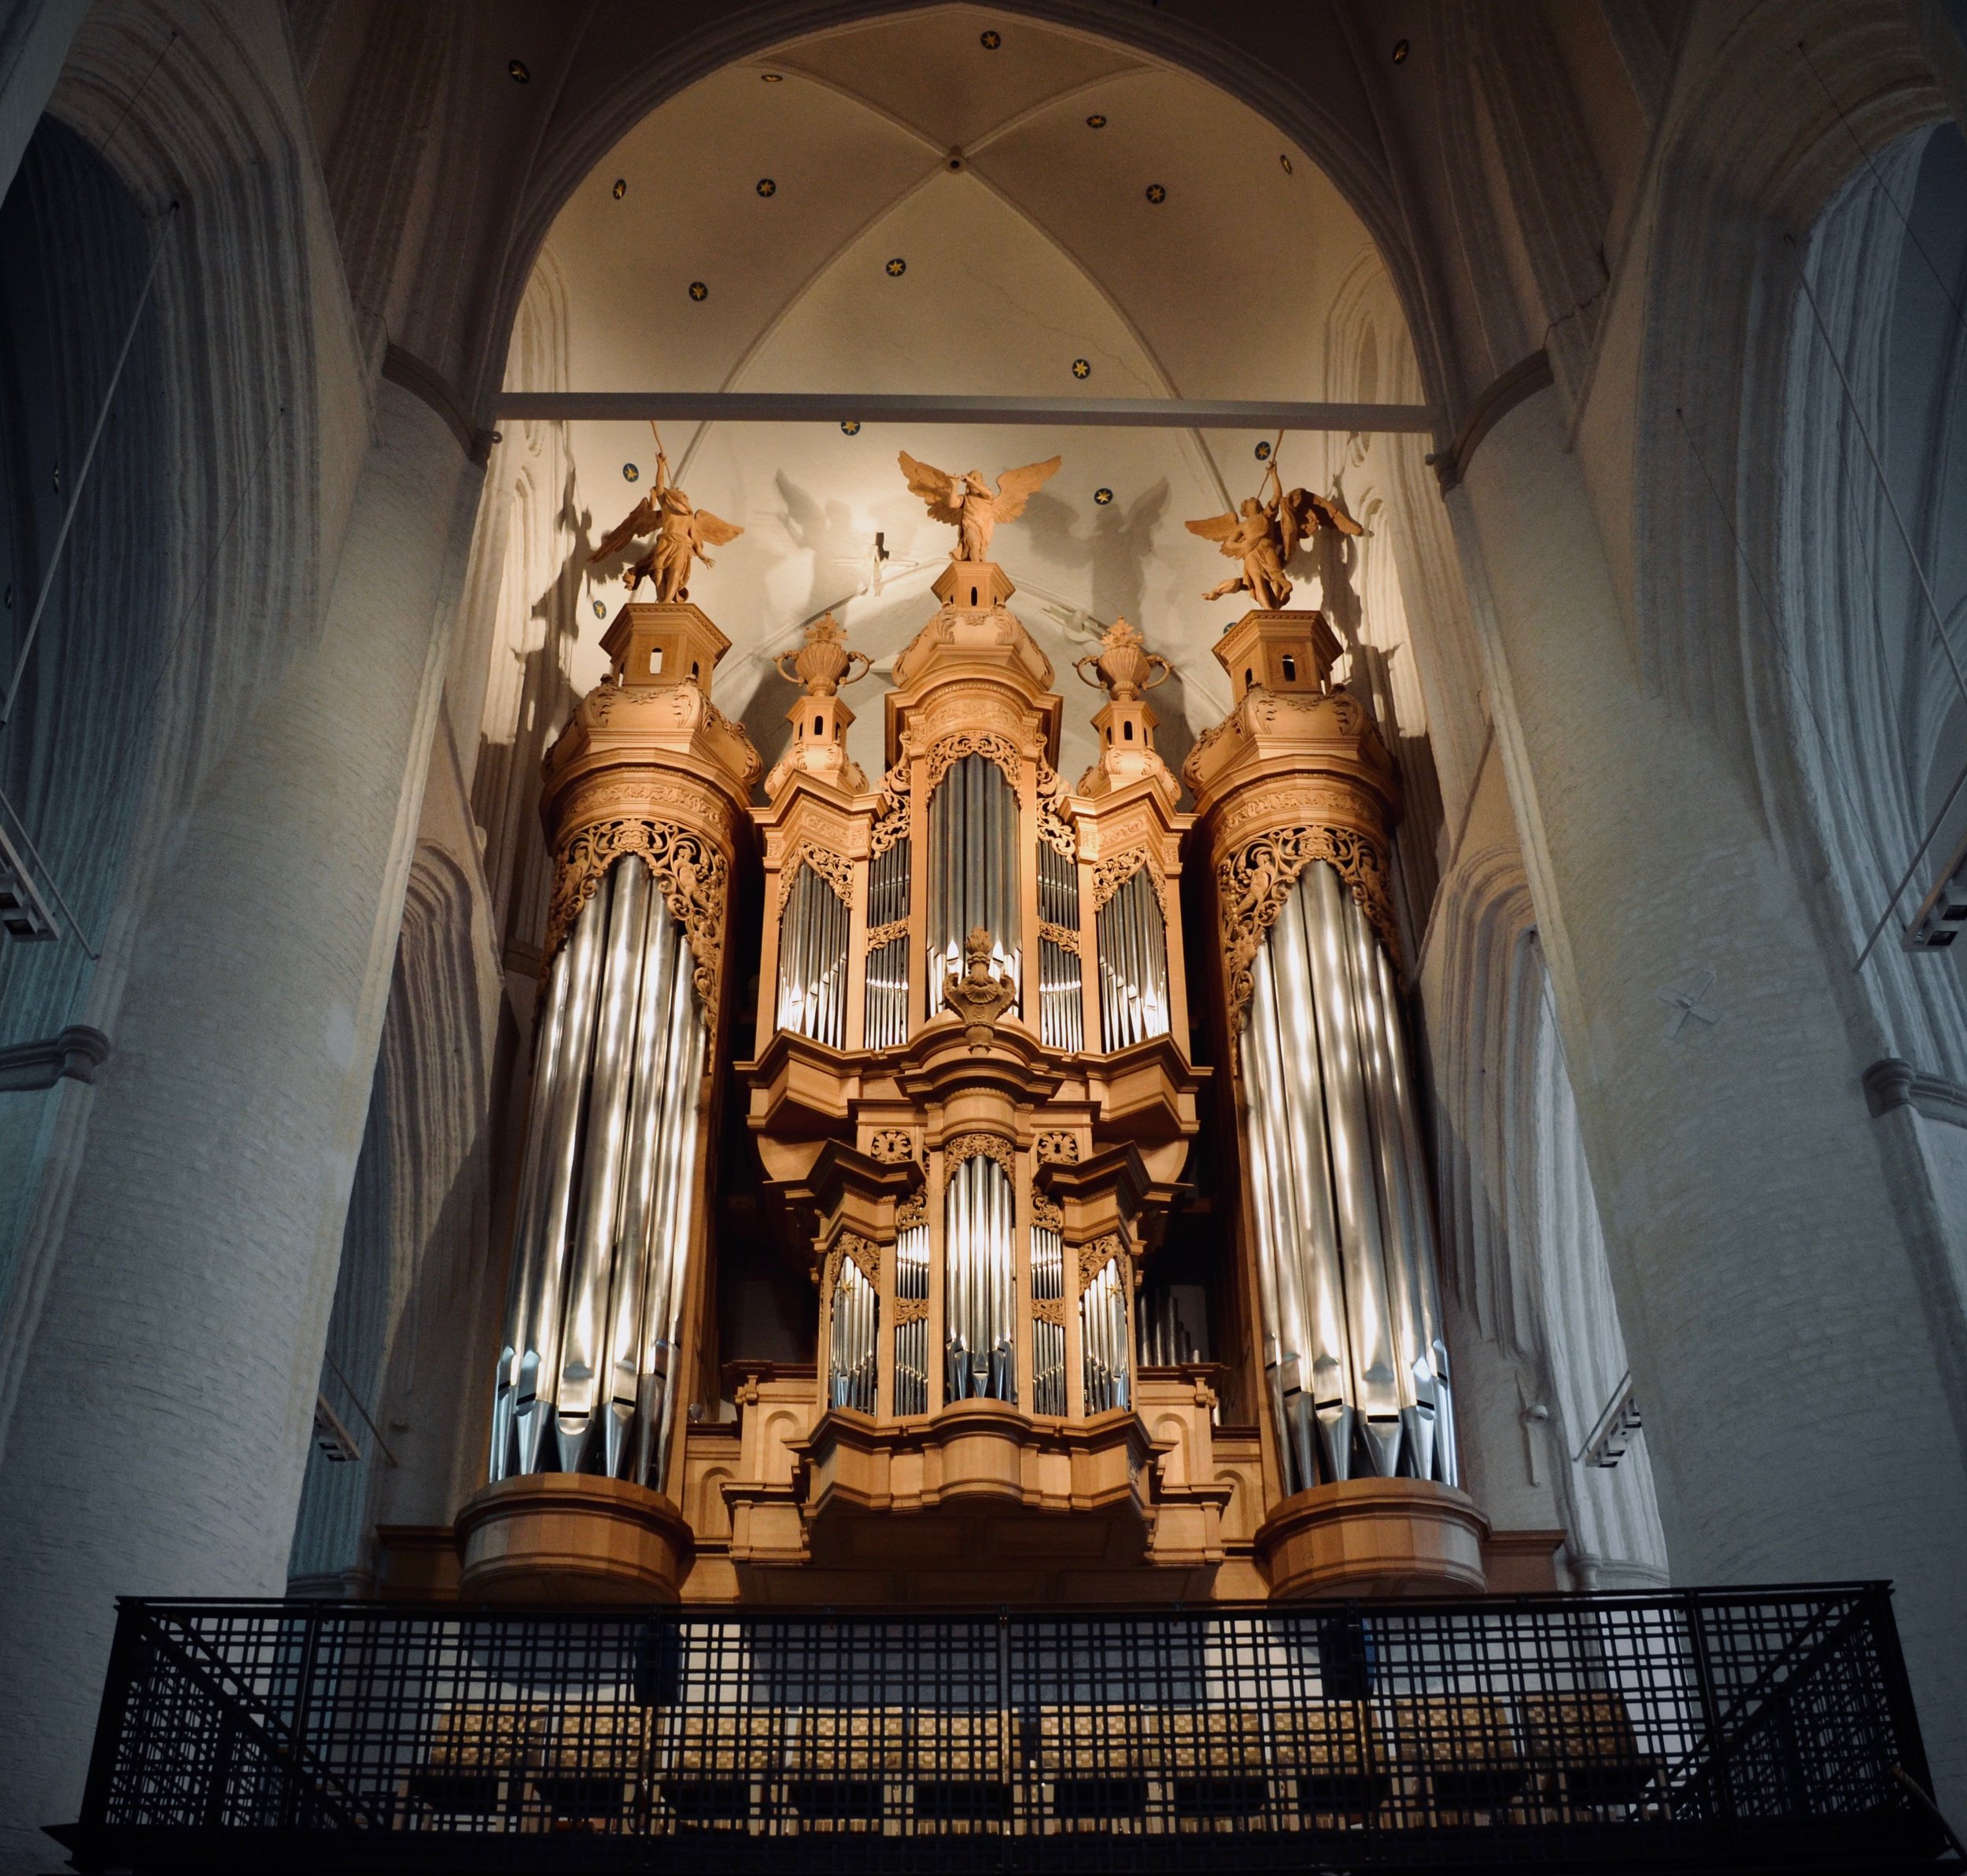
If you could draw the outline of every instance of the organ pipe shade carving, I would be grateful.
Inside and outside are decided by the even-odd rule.
[[[533,1472],[596,1471],[661,1490],[664,1479],[687,1261],[693,1239],[707,1030],[689,944],[644,865],[633,859],[612,866],[582,909],[550,968],[539,1037],[504,1339],[496,1387],[490,1471],[493,1481]]]
[[[879,1304],[876,1290],[853,1258],[843,1258],[832,1299],[829,1372],[829,1405],[873,1414],[876,1408]]]
[[[1169,1032],[1167,932],[1160,897],[1152,874],[1144,867],[1134,872],[1096,914],[1096,928],[1102,1048],[1112,1051]]]
[[[1130,1405],[1127,1281],[1117,1258],[1109,1258],[1102,1265],[1082,1295],[1079,1306],[1086,1413],[1090,1415]]]
[[[1308,865],[1288,892],[1256,955],[1242,1055],[1246,1096],[1244,1128],[1253,1197],[1267,1379],[1291,1490],[1363,1475],[1405,1475],[1457,1484],[1452,1398],[1441,1316],[1431,1217],[1392,968],[1378,934],[1333,866],[1321,860]]]
[[[1013,1324],[1014,1285],[1013,1264],[1014,1196],[1011,1180],[995,1159],[979,1152],[959,1161],[950,1172],[946,1187],[944,1226],[946,1398],[951,1401],[974,1397],[1017,1401]]]
[[[910,942],[905,924],[910,910],[911,842],[906,834],[873,856],[868,870],[867,926],[869,935],[865,972],[864,1047],[871,1051],[899,1047],[906,1040],[908,1024]],[[875,940],[884,931],[895,934],[882,944]]]
[[[952,762],[930,800],[928,818],[929,859],[928,984],[932,1016],[941,1007],[941,985],[946,973],[961,967],[965,936],[978,928],[991,933],[998,945],[995,959],[1014,988],[1021,982],[1021,955],[1013,937],[1024,929],[1018,885],[1022,845],[1017,796],[994,760],[974,752]]]
[[[845,1044],[850,907],[816,868],[801,864],[787,896],[781,921],[777,1020],[779,1028],[809,1036],[836,1049]]]

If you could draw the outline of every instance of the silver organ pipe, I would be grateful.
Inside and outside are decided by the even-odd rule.
[[[1009,1179],[994,1158],[978,1153],[958,1162],[946,1183],[944,1234],[947,1399],[984,1397],[1016,1401],[1013,1321],[1013,1195]]]
[[[926,1224],[919,1221],[899,1225],[896,1246],[895,1296],[898,1303],[922,1305],[908,1313],[909,1320],[898,1321],[895,1329],[894,1412],[899,1417],[920,1415],[928,1411],[928,1329],[926,1308],[930,1283],[929,1235]]]
[[[907,1040],[910,944],[906,932],[869,950],[865,966],[865,988],[863,1047],[870,1050],[899,1047]],[[867,928],[870,933],[898,924],[910,916],[910,840],[904,835],[872,859],[869,869]]]
[[[1103,1049],[1111,1051],[1168,1032],[1170,1026],[1167,937],[1164,918],[1153,874],[1144,866],[1131,875],[1096,914],[1095,925]]]
[[[1076,1052],[1085,1046],[1081,960],[1076,946],[1079,925],[1079,896],[1077,864],[1073,859],[1043,840],[1037,849],[1038,907],[1040,925],[1076,935],[1072,949],[1042,933],[1039,949],[1040,1039],[1047,1047]]]
[[[1247,1106],[1243,1123],[1260,1248],[1259,1287],[1273,1413],[1293,1490],[1367,1472],[1456,1482],[1452,1422],[1430,1211],[1391,968],[1374,929],[1332,866],[1314,861],[1287,896],[1253,962],[1253,994],[1242,1047]]]
[[[615,864],[592,895],[551,967],[515,1233],[514,1270],[493,1416],[493,1479],[541,1470],[596,1470],[661,1489],[670,1375],[691,1235],[707,1033],[687,943],[643,864],[632,859]]]
[[[1021,981],[1021,916],[1019,887],[1019,812],[1017,793],[993,759],[974,752],[952,763],[930,800],[930,897],[926,945],[929,1014],[940,1010],[943,977],[961,965],[969,931],[980,928],[991,933],[999,968],[1016,987]]]
[[[1042,1217],[1031,1229],[1033,1359],[1033,1413],[1062,1417],[1067,1412],[1066,1336],[1065,1323],[1056,1318],[1057,1310],[1040,1315],[1035,1306],[1043,1303],[1061,1303],[1065,1293],[1063,1245],[1059,1222]]]
[[[843,1257],[833,1294],[829,1345],[829,1404],[834,1408],[846,1407],[873,1415],[876,1405],[879,1299],[873,1287],[853,1258]]]
[[[800,863],[786,898],[780,928],[777,1024],[780,1028],[803,1034],[837,1049],[845,1046],[846,976],[848,966],[848,907],[825,877],[811,866]]]
[[[1127,1406],[1130,1399],[1126,1281],[1116,1258],[1109,1258],[1082,1294],[1079,1305],[1083,1357],[1084,1410],[1089,1415]]]

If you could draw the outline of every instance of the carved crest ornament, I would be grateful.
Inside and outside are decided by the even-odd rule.
[[[987,1052],[994,1028],[1016,998],[1016,988],[1008,978],[996,974],[992,958],[992,935],[980,927],[972,929],[966,938],[964,963],[946,977],[942,991],[943,1004],[964,1020],[965,1037],[972,1054]]]

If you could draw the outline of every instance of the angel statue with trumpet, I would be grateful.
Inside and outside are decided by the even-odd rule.
[[[1185,523],[1190,533],[1218,543],[1222,555],[1241,563],[1238,574],[1203,594],[1204,600],[1212,601],[1239,591],[1249,592],[1259,610],[1280,611],[1288,606],[1293,587],[1285,570],[1300,544],[1326,525],[1345,535],[1360,536],[1364,530],[1337,503],[1300,488],[1283,491],[1274,448],[1259,496],[1244,499],[1238,512]]]
[[[1031,496],[1060,468],[1063,458],[1057,455],[1044,462],[1003,472],[995,492],[976,469],[957,477],[922,463],[903,450],[899,460],[911,492],[926,503],[931,519],[958,528],[958,541],[951,559],[976,562],[987,560],[995,524],[1017,519],[1022,514]]]
[[[744,531],[743,526],[725,521],[707,510],[693,509],[685,491],[670,482],[668,463],[658,436],[657,469],[654,486],[633,511],[610,532],[590,556],[590,563],[608,558],[652,531],[655,537],[649,551],[625,568],[624,580],[631,596],[644,579],[653,580],[657,601],[667,605],[687,599],[688,579],[693,557],[708,567],[714,565],[705,548],[729,544]]]

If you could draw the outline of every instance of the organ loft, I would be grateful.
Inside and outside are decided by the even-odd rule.
[[[786,752],[771,769],[709,696],[728,640],[687,596],[691,555],[736,534],[668,483],[610,539],[660,526],[658,600],[625,604],[603,641],[611,666],[546,756],[543,807],[555,875],[504,1336],[493,1357],[489,1480],[459,1515],[459,1593],[470,1599],[812,1602],[1220,1600],[1480,1590],[1487,1524],[1459,1483],[1455,1414],[1389,877],[1401,792],[1370,709],[1333,677],[1339,640],[1319,611],[1292,608],[1282,570],[1301,534],[1356,526],[1341,508],[1294,490],[1196,527],[1243,568],[1223,587],[1259,600],[1216,644],[1234,702],[1174,773],[1157,749],[1152,696],[1171,670],[1135,625],[1116,619],[1075,670],[1096,692],[1097,759],[1070,782],[1056,768],[1068,697],[1013,605],[1017,583],[990,552],[1059,459],[986,479],[948,475],[902,453],[909,486],[958,536],[921,630],[892,661],[877,778],[848,755],[849,691],[871,668],[829,613],[777,665],[796,694]],[[754,1363],[729,1379],[736,1419],[715,1417],[716,1180],[734,1154],[751,1154],[777,1251],[810,1282],[818,1324],[812,1363]],[[1179,1324],[1155,1272],[1178,1217],[1213,1322]],[[757,929],[755,1021],[737,1021],[736,932]],[[1196,1213],[1198,1139],[1214,1117],[1214,1205]]]

